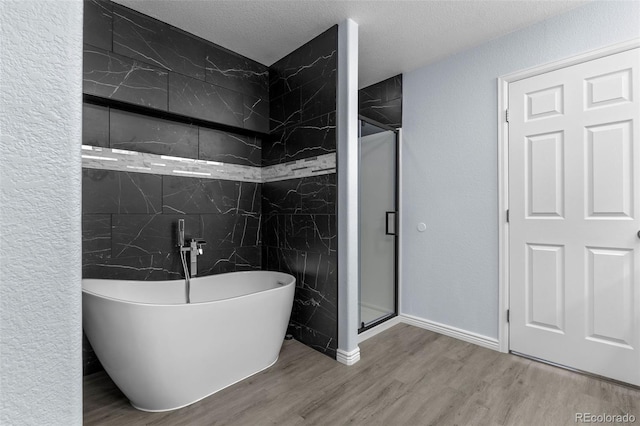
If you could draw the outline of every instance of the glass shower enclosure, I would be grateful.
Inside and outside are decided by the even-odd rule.
[[[398,171],[398,135],[396,130],[361,116],[359,130],[359,208],[360,274],[359,297],[359,332],[365,331],[397,315],[397,297],[398,195],[397,191]]]

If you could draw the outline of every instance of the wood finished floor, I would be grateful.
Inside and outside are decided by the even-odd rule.
[[[84,425],[334,425],[352,424],[365,425],[575,425],[575,413],[579,412],[636,415],[636,422],[640,422],[640,391],[507,354],[497,352],[405,324],[400,324],[360,344],[363,359],[354,366],[347,367],[295,341],[285,341],[277,364],[267,370],[188,407],[168,413],[145,413],[132,408],[104,371],[84,378]]]

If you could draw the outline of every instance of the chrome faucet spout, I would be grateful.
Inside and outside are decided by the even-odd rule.
[[[190,265],[191,263],[190,273],[191,277],[195,277],[197,274],[197,257],[203,254],[203,250],[202,246],[206,244],[206,242],[200,239],[192,239],[189,248],[187,249],[190,253]]]

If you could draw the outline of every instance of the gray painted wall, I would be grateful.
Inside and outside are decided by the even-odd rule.
[[[402,206],[404,229],[402,237],[403,263],[402,301],[403,313],[494,338],[498,337],[498,179],[497,126],[497,77],[513,72],[574,55],[640,36],[640,2],[595,2],[404,75],[403,122],[403,183]],[[427,232],[419,233],[416,227],[419,222],[427,223]]]
[[[80,163],[82,63],[82,2],[78,0],[61,2],[35,1],[12,2],[0,1],[0,164],[0,425],[70,425],[82,423],[81,352],[81,262],[80,197],[81,174]]]

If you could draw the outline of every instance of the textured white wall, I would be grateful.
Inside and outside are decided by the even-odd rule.
[[[0,425],[70,425],[82,423],[81,348],[81,173],[80,164],[82,68],[82,2],[78,0],[53,1],[35,0],[12,1],[0,0],[0,322]]]
[[[556,60],[640,36],[640,2],[595,2],[423,68],[404,75],[403,88],[403,182],[402,207],[404,226],[402,238],[403,262],[402,301],[403,313],[452,326],[493,338],[498,337],[498,218],[497,77],[516,71]],[[419,233],[415,227],[420,221],[428,225],[427,232]]]

